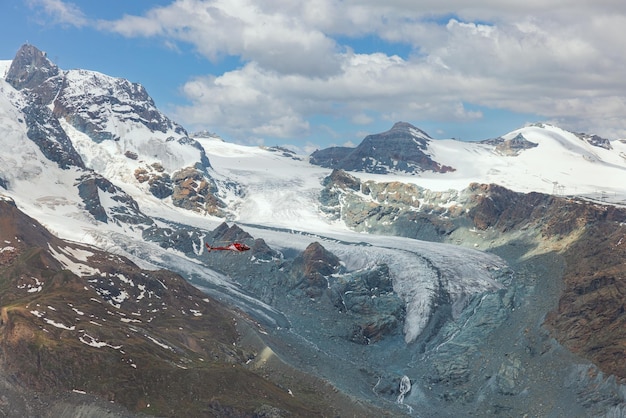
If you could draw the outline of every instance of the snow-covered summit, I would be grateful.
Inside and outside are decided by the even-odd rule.
[[[380,166],[384,160],[377,149],[370,149],[369,154],[361,157],[377,162],[378,166],[373,169],[348,167],[338,165],[321,165],[353,171],[357,177],[383,182],[394,181],[416,184],[425,188],[440,191],[449,189],[462,190],[472,183],[495,183],[520,192],[537,192],[565,195],[579,195],[587,197],[601,197],[607,201],[622,202],[626,197],[626,192],[623,187],[623,177],[626,173],[626,141],[620,140],[610,141],[597,136],[570,132],[550,124],[535,124],[512,131],[492,140],[477,142],[466,142],[453,139],[432,139],[425,142],[423,152],[433,166],[450,168],[444,172],[431,169],[423,169],[410,172],[395,169],[399,164],[395,161],[387,162],[383,171]],[[338,155],[334,149],[320,150],[321,155]],[[320,163],[313,155],[312,163]]]
[[[24,45],[11,63],[3,81],[9,100],[23,115],[20,119],[25,121],[27,137],[34,141],[46,158],[55,162],[62,168],[74,167],[95,171],[119,187],[130,190],[132,194],[144,193],[163,200],[172,196],[173,204],[197,211],[213,212],[221,205],[214,195],[215,185],[209,173],[211,166],[204,149],[198,142],[190,138],[184,128],[171,120],[157,109],[152,99],[140,84],[88,70],[61,70],[47,58],[45,53],[30,45]]]
[[[124,79],[112,77],[98,72],[78,69],[65,72],[62,88],[54,103],[54,112],[61,117],[66,117],[78,127],[84,129],[96,142],[110,139],[117,140],[130,134],[137,130],[146,130],[158,137],[161,133],[165,138],[172,137],[177,138],[188,135],[183,128],[170,120],[157,109],[152,99],[142,85]]]

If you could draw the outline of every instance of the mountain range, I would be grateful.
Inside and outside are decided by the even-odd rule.
[[[369,135],[357,147],[332,147],[304,156],[284,147],[253,147],[227,143],[212,133],[190,133],[159,111],[142,85],[88,70],[61,70],[33,45],[23,45],[12,61],[0,61],[0,237],[3,242],[0,252],[0,411],[9,416],[470,416],[626,416],[624,299],[626,266],[625,141],[572,132],[547,124],[533,124],[479,143],[435,138],[406,122],[398,122],[387,132]],[[238,241],[252,248],[244,253],[206,251],[204,247]]]

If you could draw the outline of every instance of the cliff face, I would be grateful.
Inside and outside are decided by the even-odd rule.
[[[482,188],[487,193],[478,199],[478,204],[471,212],[475,225],[483,229],[492,227],[501,231],[518,230],[531,227],[540,232],[540,240],[550,243],[564,258],[566,265],[561,284],[562,288],[558,306],[547,315],[545,324],[559,341],[574,352],[590,360],[604,372],[626,380],[626,365],[623,360],[626,355],[626,300],[626,209],[614,206],[537,194],[516,194],[494,186]]]
[[[46,86],[47,81],[54,78],[60,74],[59,68],[50,61],[44,53],[33,46],[28,44],[21,47],[14,58],[5,79],[14,87],[18,90],[27,89],[31,90],[35,89],[43,96],[41,100],[45,104],[50,103],[54,96],[58,91],[59,80],[51,84],[57,84],[56,88],[51,85]]]
[[[623,223],[625,216],[621,209],[617,213],[600,208],[595,208],[589,221],[577,240],[567,247],[563,253],[568,262],[563,281],[563,289],[558,308],[547,316],[546,324],[552,331],[557,339],[569,348],[594,362],[606,373],[626,379],[626,366],[624,359],[626,352],[626,267],[626,228]],[[615,219],[616,214],[620,220]]]

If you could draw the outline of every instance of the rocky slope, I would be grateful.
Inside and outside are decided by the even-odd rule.
[[[415,186],[397,183],[362,182],[345,172],[335,171],[327,178],[325,191],[322,195],[327,211],[344,220],[355,229],[382,234],[392,234],[443,242],[455,242],[469,246],[465,231],[474,228],[476,235],[490,236],[493,241],[485,242],[485,238],[474,240],[475,245],[496,250],[507,236],[525,239],[529,254],[553,252],[563,259],[565,266],[562,279],[556,278],[555,283],[563,287],[558,304],[548,314],[545,324],[563,345],[593,362],[605,373],[624,379],[626,375],[621,359],[624,355],[625,337],[623,333],[623,296],[626,268],[624,262],[626,209],[585,200],[553,196],[537,193],[524,194],[516,193],[496,185],[473,185],[460,193],[453,191],[436,193]]]
[[[372,413],[333,391],[330,385],[300,373],[278,359],[268,362],[260,354],[270,349],[261,342],[258,326],[245,315],[212,299],[172,272],[142,270],[128,260],[91,247],[59,240],[17,209],[11,201],[1,200],[0,205],[0,238],[4,244],[0,251],[0,381],[6,386],[0,402],[0,411],[8,415],[37,416],[75,416],[81,411],[91,411],[92,416],[127,416],[116,404],[138,413],[162,416],[304,416],[336,414],[357,411],[365,416]],[[114,402],[113,406],[104,409],[98,398]],[[26,400],[26,394],[34,392],[39,401]]]

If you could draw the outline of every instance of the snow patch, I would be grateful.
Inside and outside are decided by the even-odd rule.
[[[121,349],[122,345],[115,346],[103,341],[100,341],[94,337],[84,332],[78,337],[80,342],[95,348],[99,348],[108,347],[117,350]]]

